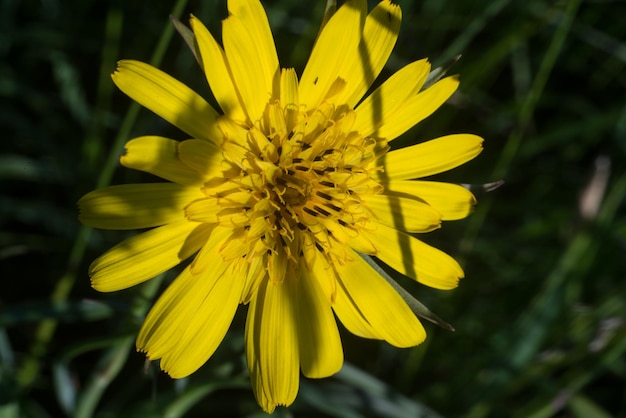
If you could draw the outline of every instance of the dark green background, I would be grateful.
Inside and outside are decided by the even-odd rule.
[[[276,411],[278,416],[395,417],[626,417],[626,285],[625,276],[626,218],[623,204],[626,193],[626,38],[624,1],[401,0],[404,18],[398,44],[382,75],[386,77],[405,63],[428,56],[436,66],[459,54],[464,55],[449,72],[461,74],[461,88],[449,103],[398,141],[407,144],[451,133],[475,133],[485,137],[485,151],[468,165],[436,177],[447,181],[478,184],[504,179],[505,185],[489,194],[477,189],[479,206],[469,219],[445,224],[442,230],[421,237],[461,260],[467,274],[457,291],[441,292],[399,279],[417,297],[457,328],[455,334],[426,323],[428,342],[414,349],[397,349],[380,342],[363,340],[344,333],[345,369],[335,377],[318,381],[303,379],[299,396],[293,407]],[[89,288],[88,263],[129,233],[80,229],[75,201],[98,185],[152,180],[141,174],[120,168],[116,162],[125,141],[137,135],[158,134],[181,139],[185,136],[145,109],[138,111],[109,81],[117,59],[151,60],[175,2],[120,1],[0,0],[0,417],[263,416],[251,395],[243,354],[244,307],[239,312],[228,336],[213,358],[189,379],[173,382],[131,348],[145,308],[171,277],[114,294],[100,294]],[[323,2],[265,1],[282,65],[302,70],[322,16]],[[160,67],[210,98],[203,76],[183,41],[176,35],[165,42]],[[225,2],[205,0],[185,4],[180,19],[193,12],[219,37],[220,20],[226,16]],[[591,196],[599,210],[586,215],[581,209],[581,196]]]

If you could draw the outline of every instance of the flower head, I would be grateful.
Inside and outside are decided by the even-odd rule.
[[[451,169],[477,156],[483,139],[469,134],[450,135],[389,152],[390,142],[440,107],[457,88],[458,79],[447,77],[422,90],[431,66],[425,59],[403,67],[366,98],[362,98],[382,69],[395,43],[402,17],[399,6],[383,0],[367,15],[366,0],[348,0],[322,29],[301,78],[293,69],[281,69],[265,12],[257,0],[228,0],[229,17],[223,21],[223,47],[194,16],[190,19],[205,76],[222,112],[215,111],[202,97],[160,70],[138,61],[121,61],[112,79],[125,94],[188,134],[191,139],[179,141],[157,136],[142,136],[127,143],[122,165],[153,174],[168,182],[111,186],[88,193],[79,202],[82,223],[105,229],[151,229],[122,242],[95,260],[89,269],[93,287],[101,291],[117,291],[148,280],[193,256],[193,260],[163,293],[146,318],[137,339],[137,346],[174,378],[191,375],[212,355],[227,331],[239,304],[249,304],[246,327],[246,355],[256,399],[266,412],[278,405],[289,405],[297,394],[300,370],[307,377],[326,377],[340,370],[343,360],[341,344],[333,312],[350,332],[363,337],[384,340],[398,347],[416,346],[425,339],[425,331],[404,300],[358,253],[375,256],[397,271],[438,290],[454,288],[464,273],[451,257],[412,236],[438,228],[442,220],[465,218],[475,203],[473,195],[461,186],[417,179]]]

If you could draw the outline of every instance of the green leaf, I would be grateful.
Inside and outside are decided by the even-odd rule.
[[[173,402],[165,408],[163,417],[167,418],[176,418],[184,416],[187,412],[204,398],[216,390],[227,388],[249,388],[249,381],[245,379],[236,378],[231,380],[222,380],[208,383],[203,385],[190,388],[183,393]]]
[[[173,25],[176,30],[181,36],[191,51],[201,68],[203,67],[202,61],[199,53],[196,40],[193,31],[174,16],[170,14],[170,19]]]
[[[9,180],[17,180],[38,181],[43,179],[42,172],[43,171],[40,163],[30,158],[13,154],[7,154],[3,155],[0,155],[0,179]]]
[[[337,4],[336,0],[327,0],[326,3],[323,17],[322,22],[320,25],[320,28],[318,32],[318,37],[324,27],[337,10]]]
[[[53,375],[54,387],[57,400],[65,412],[69,415],[74,411],[76,402],[76,386],[73,378],[69,370],[67,363],[61,362],[54,364],[52,369],[53,371]]]
[[[445,76],[450,69],[461,57],[461,55],[457,55],[450,59],[442,65],[432,70],[429,74],[423,86],[423,90],[431,86]]]
[[[580,418],[610,418],[613,416],[607,412],[593,401],[586,397],[581,395],[576,395],[571,398],[569,404],[569,408],[572,412],[575,417]]]
[[[314,383],[309,380],[302,380],[299,397],[317,410],[322,411],[330,416],[346,418],[370,417],[393,418],[419,417],[424,418],[442,418],[441,416],[423,404],[404,396],[382,381],[348,363],[344,363],[343,367],[332,381],[327,380]],[[310,406],[304,410],[311,411]]]
[[[57,320],[70,322],[75,321],[95,321],[110,317],[114,311],[112,307],[104,303],[92,300],[83,299],[78,301],[64,301],[60,302],[48,301],[25,302],[10,306],[4,307],[0,315],[0,327],[12,326],[28,322],[35,322],[40,320],[53,318]]]
[[[3,404],[5,405],[0,405],[0,416],[6,418],[19,418],[20,416],[20,409],[18,403],[14,402],[13,403]]]

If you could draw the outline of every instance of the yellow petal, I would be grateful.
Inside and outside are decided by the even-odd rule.
[[[374,255],[376,254],[376,248],[369,239],[365,235],[357,233],[351,235],[347,243],[351,248],[358,252],[363,254]]]
[[[267,262],[268,278],[271,283],[280,283],[284,281],[288,272],[289,261],[285,252],[284,247],[278,245],[276,249],[272,254],[267,254]]]
[[[299,83],[300,102],[309,110],[317,108],[340,76],[340,71],[352,51],[358,51],[368,3],[364,0],[349,0],[342,5],[323,28],[314,46]]]
[[[120,243],[96,259],[89,268],[92,286],[98,291],[109,292],[123,289],[133,286],[156,276],[180,263],[197,251],[207,241],[206,225],[185,221],[165,225],[132,237]]]
[[[428,181],[415,181],[400,180],[383,183],[385,194],[393,196],[403,196],[421,199],[440,212],[444,221],[462,219],[468,216],[472,211],[476,203],[476,199],[472,193],[464,187],[456,184]]]
[[[246,118],[237,89],[233,82],[231,72],[229,67],[223,50],[203,24],[195,16],[191,16],[190,22],[200,51],[203,67],[206,77],[214,96],[220,107],[226,116],[241,123],[245,122]]]
[[[265,12],[259,1],[239,0],[228,0],[229,17],[223,21],[223,39],[224,49],[233,78],[241,97],[242,101],[251,123],[260,119],[267,103],[273,98],[278,98],[276,94],[279,72],[279,64],[273,38]]]
[[[221,164],[223,158],[221,150],[211,143],[204,141],[192,139],[180,142],[178,147],[179,159],[188,167],[200,174],[201,178],[204,180],[217,176],[221,176],[223,168]]]
[[[362,253],[374,255],[376,251],[376,249],[370,241],[364,236],[358,233],[358,229],[350,225],[345,226],[337,222],[337,219],[324,218],[320,218],[319,221],[328,232],[324,231],[318,238],[331,235],[333,240],[338,242],[339,246],[343,248],[346,244],[355,250]]]
[[[330,301],[324,294],[319,283],[325,281],[325,278],[319,278],[304,267],[301,278],[297,282],[297,323],[301,325],[298,328],[298,344],[300,348],[300,358],[303,375],[312,378],[327,377],[339,371],[343,362],[343,352],[336,322],[331,309]]]
[[[246,232],[243,228],[236,228],[229,238],[219,250],[221,256],[226,260],[232,260],[230,261],[240,260],[250,252],[250,246]],[[221,223],[220,226],[224,226],[232,231],[232,226]],[[258,244],[259,239],[253,239],[254,244]]]
[[[225,140],[222,148],[224,152],[224,156],[228,158],[229,161],[245,169],[248,151],[248,130],[235,123],[229,119],[225,118],[219,121],[219,125],[220,129],[223,133]]]
[[[182,220],[184,213],[184,207],[190,202],[203,196],[199,188],[187,187],[172,183],[158,183],[154,184],[134,184],[110,186],[90,192],[79,200],[79,220],[86,225],[97,228],[122,230],[148,228]]]
[[[298,81],[296,73],[292,67],[288,69],[284,69],[281,71],[280,86],[280,100],[283,106],[287,106],[292,105],[298,109],[299,104],[298,85]]]
[[[184,329],[172,350],[165,353],[161,361],[161,368],[174,378],[183,378],[194,372],[207,361],[217,348],[223,339],[231,323],[237,308],[243,286],[243,279],[233,274],[233,263],[224,268],[224,263],[218,254],[213,253],[213,259],[212,268],[204,270],[202,274],[193,278],[197,282],[202,282],[186,292],[187,297],[194,291],[200,294],[199,302],[196,306],[196,310],[187,318],[187,322],[181,325]],[[186,299],[181,298],[184,303],[188,303]]]
[[[396,138],[421,121],[429,116],[443,104],[456,90],[459,83],[457,77],[451,76],[441,80],[422,92],[405,100],[394,112],[383,114],[382,124],[371,132],[366,130],[361,132],[364,136],[373,136],[379,138],[384,138],[390,141]]]
[[[372,230],[365,230],[360,233],[368,235],[377,248],[376,256],[395,270],[428,286],[439,289],[451,289],[457,287],[459,279],[464,276],[462,269],[453,258],[441,251],[407,234],[378,223]]]
[[[358,48],[344,51],[346,55],[342,66],[337,75],[346,81],[345,88],[337,95],[330,100],[338,105],[346,103],[352,109],[363,96],[379,74],[386,63],[396,42],[400,27],[401,19],[401,10],[399,6],[392,3],[388,0],[384,0],[379,3],[366,18],[361,41]]]
[[[337,272],[325,261],[325,257],[318,253],[315,261],[322,260],[322,262],[315,262],[316,266],[314,274],[322,284],[332,281],[333,284],[332,305],[333,310],[346,329],[355,335],[366,338],[382,340],[383,338],[378,330],[374,329],[365,317],[354,300],[353,296],[348,293],[342,281],[337,278]]]
[[[190,202],[184,209],[185,216],[189,221],[196,222],[217,223],[218,219],[217,214],[221,209],[216,198],[203,198]]]
[[[207,270],[213,269],[216,262],[216,257],[218,256],[220,247],[222,246],[226,239],[232,232],[229,228],[223,228],[213,225],[206,227],[211,229],[210,238],[207,243],[203,246],[190,265],[192,274],[199,276]]]
[[[403,197],[382,195],[364,196],[363,202],[374,213],[376,221],[400,230],[411,232],[428,232],[440,227],[441,214],[430,206],[417,200]]]
[[[131,140],[125,144],[125,153],[120,159],[121,164],[129,168],[143,171],[173,182],[185,185],[200,185],[204,179],[198,172],[191,169],[182,162],[178,157],[178,150],[179,142],[171,139],[157,136],[143,136]]]
[[[420,178],[440,173],[454,168],[476,157],[482,150],[483,139],[475,135],[467,134],[456,134],[442,137],[404,148],[389,152],[382,157],[384,172],[378,174],[379,178],[386,180],[400,180]]]
[[[144,322],[137,337],[137,350],[146,352],[149,359],[154,360],[162,357],[167,353],[172,351],[179,342],[185,330],[185,326],[191,321],[199,306],[210,292],[217,278],[213,276],[207,276],[206,280],[200,279],[199,275],[191,273],[192,266],[188,266],[168,287],[151,309]],[[206,233],[207,240],[202,250],[206,254],[217,254],[215,249],[223,240],[223,235]],[[204,269],[207,270],[215,270],[218,275],[225,271],[226,265],[216,256],[209,264],[213,264],[214,269]]]
[[[424,59],[410,63],[396,72],[371,94],[360,103],[355,109],[356,115],[356,119],[354,129],[366,136],[372,135],[383,122],[397,111],[409,97],[416,95],[422,87],[428,76],[430,69],[430,65],[427,59]]]
[[[248,304],[254,295],[255,295],[260,284],[267,276],[267,272],[265,268],[266,258],[264,257],[254,257],[254,259],[250,262],[245,275],[245,282],[241,298],[240,303],[244,304]]]
[[[281,70],[280,87],[280,99],[283,109],[283,117],[285,121],[285,131],[292,131],[297,123],[297,119],[300,112],[299,103],[298,79],[294,69],[290,68]]]
[[[138,103],[152,111],[194,138],[210,140],[217,144],[221,143],[221,136],[216,124],[216,119],[219,115],[207,102],[191,89],[165,73],[147,64],[132,60],[121,60],[118,64],[117,70],[112,74],[112,78],[118,88]]]
[[[158,299],[148,313],[137,336],[136,344],[137,350],[145,353],[150,360],[157,360],[175,347],[184,331],[184,326],[196,310],[197,306],[205,295],[197,289],[208,284],[192,275],[188,265],[168,287]]]
[[[245,342],[247,366],[249,370],[253,392],[257,402],[266,413],[271,414],[277,405],[268,395],[267,386],[264,382],[260,367],[261,367],[260,360],[258,353],[259,349],[258,341],[259,339],[258,335],[259,331],[256,324],[259,319],[256,315],[257,310],[256,303],[256,296],[251,299],[246,320],[245,333]]]
[[[266,412],[271,412],[276,405],[290,405],[295,399],[299,384],[299,353],[297,331],[297,316],[294,301],[297,297],[292,281],[274,282],[265,279],[260,285],[256,295],[251,301],[248,311],[248,317],[246,325],[246,352],[252,380],[253,388],[257,399]]]
[[[317,249],[313,239],[306,234],[301,245],[305,266],[303,267],[311,271],[306,274],[312,277],[316,278],[327,301],[332,304],[334,302],[336,294],[336,281],[335,274],[325,255]]]
[[[335,306],[345,303],[353,303],[358,312],[380,338],[397,347],[410,347],[420,344],[424,340],[426,335],[423,326],[399,294],[364,260],[357,254],[353,252],[353,260],[342,265],[336,263],[335,267],[342,290],[338,293],[338,299]],[[340,320],[344,321],[343,312],[335,307]],[[339,293],[346,293],[339,299]],[[346,302],[346,298],[350,298],[350,302]],[[344,323],[349,330],[348,324]]]
[[[237,124],[229,119],[221,119],[219,122],[219,127],[223,134],[226,140],[233,142],[243,147],[248,147],[248,135],[251,131],[251,130],[241,126],[242,125]]]
[[[335,300],[332,306],[333,310],[345,328],[353,334],[363,338],[376,339],[381,340],[385,338],[370,324],[358,306],[356,302],[346,289],[342,281],[338,281],[336,287],[336,293]]]

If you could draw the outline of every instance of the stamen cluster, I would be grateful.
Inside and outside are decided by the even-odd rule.
[[[377,170],[375,160],[387,150],[386,145],[372,138],[363,138],[358,132],[351,130],[355,116],[352,110],[338,112],[331,104],[325,104],[309,114],[295,111],[294,106],[282,107],[279,102],[267,105],[263,120],[247,131],[245,144],[227,138],[223,145],[224,158],[230,163],[225,172],[226,179],[207,183],[204,190],[207,197],[216,198],[219,206],[218,218],[220,222],[234,229],[233,238],[221,251],[226,260],[241,256],[248,259],[265,254],[271,259],[276,258],[299,264],[304,254],[303,246],[315,245],[321,252],[335,261],[345,262],[340,246],[345,243],[349,235],[356,235],[361,228],[366,227],[370,216],[361,199],[363,195],[381,193],[382,187],[370,177],[372,171]],[[282,281],[288,266],[277,269],[268,268],[272,279]]]

